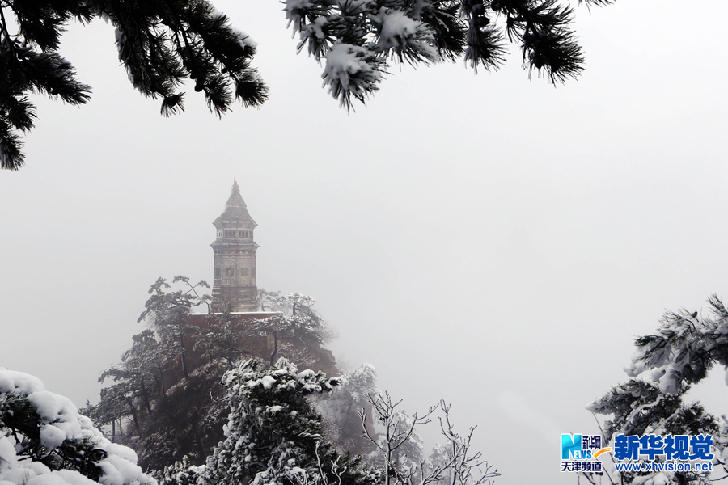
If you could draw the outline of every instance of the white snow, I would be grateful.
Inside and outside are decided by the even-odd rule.
[[[407,38],[415,35],[422,25],[421,22],[415,20],[407,16],[406,13],[400,10],[393,10],[382,7],[377,15],[373,18],[382,25],[378,45],[382,48],[387,49],[401,47]]]
[[[352,76],[359,74],[361,72],[370,72],[373,77],[377,80],[381,78],[381,73],[375,70],[366,62],[365,58],[371,54],[366,48],[350,44],[342,43],[338,43],[333,45],[329,52],[326,55],[326,63],[323,76],[326,80],[325,84],[331,84],[335,81],[339,82],[343,90],[347,91],[353,88],[351,81]]]
[[[265,375],[261,380],[262,385],[267,389],[270,389],[275,382],[275,378],[269,375]]]
[[[392,9],[381,7],[378,14],[371,16],[372,20],[380,25],[377,43],[377,48],[383,52],[393,51],[399,55],[403,54],[407,57],[413,57],[431,61],[437,59],[437,52],[432,43],[432,35],[428,27],[424,23],[409,17],[403,10]]]
[[[33,376],[20,372],[0,368],[0,394],[7,394],[25,397],[35,410],[40,420],[40,434],[41,444],[51,450],[67,440],[88,440],[94,447],[105,451],[108,456],[97,463],[103,472],[99,482],[104,485],[152,485],[157,483],[154,479],[144,474],[137,464],[137,457],[134,451],[126,447],[112,443],[102,435],[100,431],[94,427],[90,419],[78,413],[77,407],[66,397],[46,390],[40,380]],[[86,485],[96,483],[75,471],[69,470],[51,470],[41,463],[29,460],[27,456],[16,456],[15,439],[0,423],[0,485],[16,484],[37,485]]]
[[[262,385],[265,389],[269,389],[276,383],[274,376],[266,375],[259,379],[249,381],[247,384],[248,387],[253,388]]]

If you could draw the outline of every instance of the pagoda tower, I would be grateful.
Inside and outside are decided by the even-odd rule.
[[[257,225],[248,212],[247,207],[240,193],[238,184],[235,180],[223,213],[213,221],[218,236],[211,245],[214,252],[214,281],[212,293],[212,311],[216,313],[228,310],[232,312],[251,312],[257,310],[256,261],[256,253],[258,245],[254,242],[253,232]]]

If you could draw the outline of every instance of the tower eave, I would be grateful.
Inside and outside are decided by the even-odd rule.
[[[258,225],[254,219],[248,215],[247,217],[226,217],[225,214],[219,216],[214,220],[212,224],[219,229],[223,224],[228,223],[239,223],[241,222],[250,225],[254,228],[258,226]]]

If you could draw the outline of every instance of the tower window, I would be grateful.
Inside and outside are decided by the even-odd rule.
[[[228,267],[227,269],[226,267],[226,276],[230,277],[233,276],[234,272],[234,269],[232,267]]]
[[[216,279],[220,279],[221,277],[221,269],[218,267],[217,266],[214,270],[214,278]]]
[[[247,276],[248,274],[248,268],[241,268],[240,271],[240,275],[243,276]]]

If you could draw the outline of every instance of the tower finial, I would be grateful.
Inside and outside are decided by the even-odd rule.
[[[234,179],[234,182],[232,188],[232,193],[239,192],[239,186],[236,179]]]

